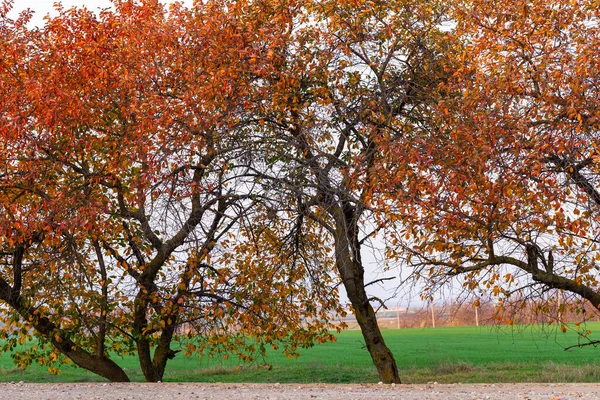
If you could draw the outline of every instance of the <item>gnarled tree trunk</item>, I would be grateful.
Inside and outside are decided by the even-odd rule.
[[[21,296],[18,292],[18,288],[11,287],[6,281],[0,279],[0,299],[6,302],[9,306],[15,310],[26,320],[31,321],[31,326],[46,338],[62,353],[73,361],[78,366],[103,377],[113,382],[130,382],[129,378],[120,366],[103,354],[92,354],[83,349],[62,333],[59,328],[46,317],[40,317],[34,313],[35,310],[28,306],[26,299]]]
[[[357,210],[349,204],[342,204],[342,208],[337,204],[333,204],[329,207],[335,222],[335,249],[336,265],[349,299],[352,305],[366,345],[378,373],[380,381],[384,383],[401,383],[396,362],[391,351],[386,344],[379,328],[375,313],[370,303],[365,289],[364,276],[364,270],[360,254],[360,244],[358,239]]]

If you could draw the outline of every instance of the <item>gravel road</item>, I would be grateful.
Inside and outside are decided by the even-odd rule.
[[[307,385],[291,384],[218,384],[192,383],[162,383],[150,384],[134,383],[126,384],[92,383],[68,384],[35,384],[18,382],[20,383],[0,383],[0,399],[61,400],[65,399],[120,400],[138,400],[155,399],[178,400],[188,399],[249,400],[267,399],[272,400],[309,400],[313,399],[342,400],[364,399],[383,400],[391,399],[414,400],[548,400],[600,399],[600,384],[451,384],[405,385],[368,385],[350,384],[346,385],[312,384]]]

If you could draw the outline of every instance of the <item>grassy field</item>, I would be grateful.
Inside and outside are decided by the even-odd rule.
[[[396,357],[403,383],[420,383],[435,381],[440,383],[459,382],[467,383],[488,382],[600,382],[600,350],[591,346],[564,351],[564,347],[577,343],[577,334],[571,329],[565,334],[555,328],[509,327],[458,327],[452,328],[389,330],[384,331],[386,341]],[[276,352],[269,353],[268,361],[272,366],[271,370],[255,365],[238,368],[236,361],[228,360],[178,356],[168,364],[165,380],[172,381],[238,382],[318,382],[341,383],[354,382],[369,383],[378,382],[377,376],[359,331],[346,331],[339,335],[337,343],[329,343],[305,350],[298,359],[288,359]],[[0,381],[57,382],[80,382],[103,380],[83,370],[65,366],[59,376],[50,375],[45,368],[35,365],[24,371],[15,368],[8,354],[0,356]],[[117,359],[133,380],[143,381],[136,358]],[[589,323],[587,327],[600,336],[600,323]]]

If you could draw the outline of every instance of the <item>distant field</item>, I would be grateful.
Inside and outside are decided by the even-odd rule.
[[[600,350],[591,346],[564,351],[564,347],[577,343],[577,334],[571,329],[565,334],[554,327],[534,327],[464,327],[393,330],[385,330],[384,335],[397,360],[404,383],[420,383],[435,381],[440,383],[459,382],[467,383],[484,382],[600,382]],[[178,356],[168,364],[165,381],[242,382],[322,382],[335,383],[358,382],[378,382],[377,376],[359,331],[346,331],[339,335],[337,343],[329,343],[305,350],[298,359],[288,359],[278,353],[270,352],[268,362],[273,366],[272,370],[255,366],[244,366],[238,369],[235,360],[227,360]],[[35,365],[23,372],[15,368],[8,354],[0,356],[0,381],[59,382],[95,381],[102,379],[83,370],[67,366],[63,368],[63,374],[56,376],[50,375],[45,368]],[[117,361],[128,371],[133,380],[143,380],[135,358],[125,358]],[[586,328],[596,332],[596,337],[600,337],[600,323],[589,323]]]

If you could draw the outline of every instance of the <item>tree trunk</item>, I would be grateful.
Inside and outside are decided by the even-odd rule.
[[[319,205],[333,218],[333,226],[328,226],[334,237],[336,266],[354,310],[357,321],[360,327],[368,350],[379,375],[381,382],[388,383],[400,383],[398,371],[393,355],[386,345],[378,325],[375,314],[365,290],[364,273],[360,252],[361,245],[358,236],[358,223],[364,208],[353,205],[348,195],[351,191],[347,189],[339,190],[338,184],[330,180],[328,169],[323,169],[319,164],[301,129],[302,124],[297,122],[299,116],[293,114],[292,135],[295,139],[294,145],[298,147],[304,155],[308,165],[314,175],[319,194]],[[374,152],[372,146],[366,155],[372,164]],[[372,141],[369,146],[375,145]]]
[[[169,318],[176,322],[178,316],[175,313],[168,316],[164,316],[165,326],[160,332],[160,338],[152,356],[150,341],[143,333],[148,325],[145,311],[148,307],[147,297],[142,289],[138,294],[134,317],[135,335],[139,361],[141,369],[147,382],[155,382],[162,381],[168,360],[174,358],[176,352],[170,349],[170,345],[174,336],[176,324],[168,322]]]
[[[168,360],[173,359],[176,353],[175,351],[171,350],[170,345],[172,341],[174,334],[176,324],[166,325],[165,329],[162,330],[160,339],[158,344],[155,350],[153,358],[153,365],[160,380],[162,380],[164,375],[165,370]],[[173,319],[176,320],[177,316],[173,316]]]
[[[387,346],[382,335],[377,322],[375,313],[368,300],[356,303],[353,299],[350,299],[353,305],[356,318],[361,329],[364,340],[378,373],[380,381],[384,383],[401,383],[396,363],[392,353]]]
[[[175,358],[176,351],[171,350],[170,346],[174,332],[174,325],[162,330],[158,345],[155,349],[153,357],[151,357],[151,353],[149,341],[145,338],[140,338],[137,342],[137,346],[140,364],[142,371],[147,382],[155,382],[162,381],[168,360]]]
[[[360,244],[358,240],[357,218],[354,208],[347,206],[343,209],[336,205],[329,208],[335,221],[335,247],[336,265],[349,299],[351,302],[367,348],[378,372],[380,381],[384,383],[401,383],[395,359],[386,344],[379,328],[375,313],[371,305],[365,289],[364,278],[364,270],[360,255]]]
[[[88,353],[80,349],[76,348],[73,350],[67,350],[65,346],[55,343],[53,339],[53,344],[64,354],[72,360],[76,365],[105,378],[112,382],[130,382],[129,378],[122,368],[112,360],[104,356],[100,357]],[[66,341],[66,345],[68,345],[70,341]]]
[[[137,349],[140,366],[146,382],[157,382],[162,380],[162,376],[159,376],[158,372],[154,366],[152,360],[150,342],[145,331],[148,327],[148,323],[146,315],[149,301],[147,293],[150,292],[145,289],[146,285],[141,285],[141,288],[138,293],[135,300],[134,319],[134,329],[133,331]]]
[[[5,281],[0,278],[0,299],[4,300],[8,305],[14,309],[26,320],[30,322],[34,329],[46,338],[62,353],[73,361],[76,365],[93,373],[101,376],[113,382],[128,382],[130,381],[127,375],[120,366],[103,354],[99,355],[89,353],[80,347],[61,332],[59,328],[47,318],[36,315],[33,308],[29,307],[27,301]]]
[[[145,338],[136,339],[137,351],[141,369],[144,375],[146,382],[157,382],[161,380],[161,377],[158,376],[157,372],[152,363],[151,353],[149,341]]]

